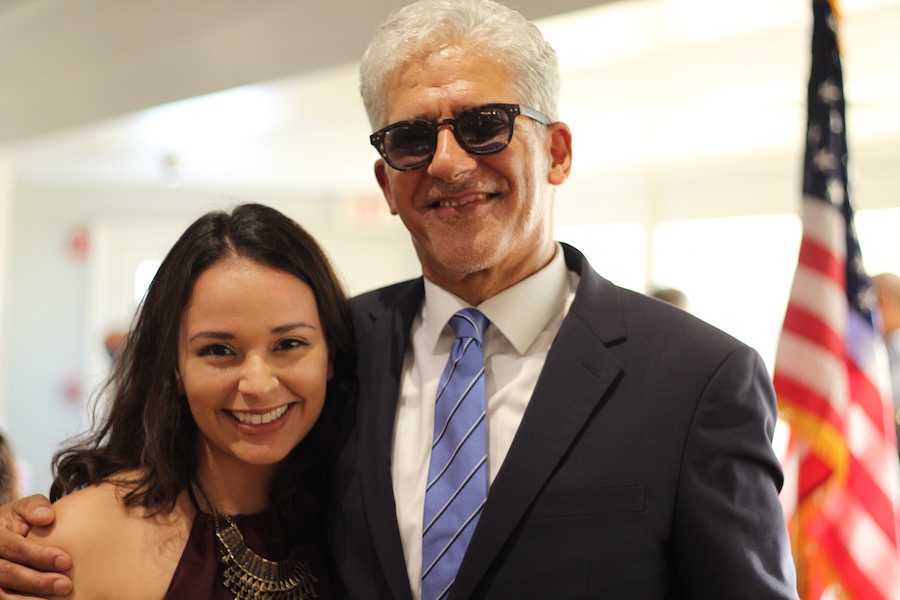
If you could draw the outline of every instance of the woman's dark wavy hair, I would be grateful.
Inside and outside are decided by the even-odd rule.
[[[305,230],[277,210],[254,203],[235,207],[232,212],[214,211],[202,216],[185,231],[166,256],[150,286],[106,385],[96,399],[96,407],[107,406],[101,414],[95,411],[94,427],[89,433],[55,455],[53,460],[54,478],[50,494],[52,500],[86,486],[106,480],[117,480],[116,474],[137,469],[138,476],[127,481],[134,486],[123,498],[125,504],[146,506],[151,514],[171,510],[179,493],[189,485],[197,466],[196,446],[197,429],[185,398],[180,394],[176,380],[180,323],[198,277],[212,265],[229,256],[246,258],[298,277],[313,290],[333,365],[333,377],[328,383],[323,412],[310,432],[284,460],[271,492],[271,505],[294,532],[305,526],[318,513],[337,450],[349,428],[355,391],[355,350],[349,301],[324,252]]]

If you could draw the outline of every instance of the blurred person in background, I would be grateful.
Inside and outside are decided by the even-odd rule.
[[[687,295],[680,289],[668,287],[656,287],[650,292],[650,296],[659,300],[666,302],[684,310],[689,310],[689,303]]]
[[[890,366],[893,404],[895,425],[898,439],[900,439],[900,276],[893,273],[881,273],[871,278],[876,292],[882,319],[885,339]]]

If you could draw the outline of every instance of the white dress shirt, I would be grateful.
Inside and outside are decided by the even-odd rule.
[[[549,349],[573,300],[579,277],[566,268],[561,247],[557,246],[554,257],[546,267],[517,284],[490,298],[477,307],[491,322],[484,335],[485,387],[487,402],[488,462],[489,481],[493,482],[506,456],[532,394]],[[438,383],[454,341],[454,333],[447,322],[458,310],[468,307],[467,303],[425,279],[425,301],[412,325],[410,346],[404,360],[393,437],[392,474],[397,516],[411,588],[416,599],[421,597],[422,529],[426,482],[433,434],[434,406]]]

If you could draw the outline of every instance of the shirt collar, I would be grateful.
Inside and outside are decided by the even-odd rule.
[[[545,267],[509,288],[486,300],[477,307],[508,340],[520,354],[524,354],[547,325],[564,307],[571,283],[561,247],[557,244],[555,255]],[[425,278],[425,303],[423,307],[423,323],[426,328],[427,343],[432,350],[436,347],[439,337],[452,315],[470,305]]]

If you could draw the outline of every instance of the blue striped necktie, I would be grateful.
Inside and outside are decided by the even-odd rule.
[[[449,321],[457,336],[439,384],[435,407],[434,434],[426,491],[423,527],[423,555],[422,600],[435,600],[446,597],[453,582],[486,500],[488,487],[486,411],[482,335],[489,322],[477,309],[469,308],[457,312]]]

